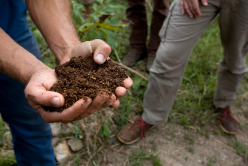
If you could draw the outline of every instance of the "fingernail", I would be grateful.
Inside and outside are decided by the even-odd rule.
[[[209,4],[206,2],[204,2],[204,5],[207,6]]]
[[[102,54],[98,54],[95,59],[97,62],[101,64],[104,63],[104,56]]]
[[[61,107],[61,103],[59,98],[58,97],[54,97],[52,100],[52,102],[53,106],[57,107]]]
[[[91,104],[92,100],[88,99],[87,101],[86,99],[86,107],[87,107]]]

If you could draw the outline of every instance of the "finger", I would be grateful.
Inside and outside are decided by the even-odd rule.
[[[100,64],[104,63],[109,56],[111,52],[111,47],[105,42],[99,39],[94,39],[96,40],[91,41],[91,46],[94,53],[94,59],[97,64]]]
[[[198,0],[193,0],[195,1],[191,1],[192,12],[195,18],[199,17],[200,15],[201,17],[201,12],[199,7],[199,3]]]
[[[117,108],[120,104],[120,101],[118,99],[109,107],[113,108]]]
[[[181,13],[184,14],[185,13],[184,8],[184,4],[183,6],[184,2],[185,1],[181,0],[180,6],[181,10]]]
[[[188,4],[186,3],[184,3],[184,8],[186,12],[190,18],[193,18],[193,15],[189,9]]]
[[[63,106],[65,101],[63,96],[60,94],[56,92],[48,91],[43,86],[34,84],[28,84],[26,88],[25,89],[25,95],[28,100],[37,104],[45,106],[60,107],[62,107]]]
[[[91,114],[100,109],[101,106],[107,101],[109,97],[106,95],[101,95],[103,96],[97,95],[93,100],[91,104],[90,104],[85,112],[89,113]]]
[[[91,99],[87,99],[86,101],[82,99],[80,99],[70,107],[66,109],[60,113],[61,112],[50,112],[44,111],[44,110],[41,106],[41,108],[37,110],[41,115],[44,120],[49,123],[56,122],[68,123],[72,121],[83,112],[85,111],[90,104],[92,100]]]
[[[208,4],[207,0],[201,0],[202,4],[205,6],[209,5]]]
[[[71,57],[69,58],[73,57],[84,56],[84,57],[88,56],[92,56],[92,52],[93,53],[95,54],[93,56],[96,63],[101,64],[105,62],[111,52],[111,48],[107,43],[102,40],[98,39],[94,39],[96,40],[88,41],[84,42],[78,45],[73,49],[71,53]]]
[[[122,82],[124,82],[124,86],[126,89],[131,88],[131,87],[133,84],[133,82],[131,78],[129,77]]]
[[[113,104],[116,100],[116,96],[113,94],[112,94],[109,100],[106,101],[102,106],[102,108],[108,107]]]
[[[117,87],[115,91],[116,96],[119,97],[123,97],[126,93],[126,89],[123,87]]]

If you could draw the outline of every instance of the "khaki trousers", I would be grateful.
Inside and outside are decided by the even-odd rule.
[[[180,11],[180,0],[175,0],[171,5],[169,14],[162,27],[159,34],[161,39],[160,45],[156,54],[156,58],[150,72],[150,76],[148,86],[143,100],[144,112],[142,117],[145,122],[155,125],[166,122],[171,108],[174,102],[189,57],[193,48],[204,31],[217,14],[220,14],[219,20],[221,33],[221,39],[224,50],[223,58],[219,69],[217,89],[214,98],[214,106],[223,108],[230,105],[235,99],[235,95],[237,90],[248,70],[246,63],[246,54],[248,51],[248,0],[208,0],[209,5],[207,7],[199,6],[202,14],[198,19],[190,19],[187,14],[182,15]]]

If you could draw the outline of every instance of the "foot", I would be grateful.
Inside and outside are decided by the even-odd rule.
[[[145,136],[145,131],[149,130],[149,129],[153,126],[149,124],[142,120],[142,117],[141,117],[137,119],[136,119],[134,123],[130,123],[123,127],[119,133],[117,137],[119,140],[121,142],[125,144],[132,144],[136,142],[140,139],[141,136],[142,140]]]
[[[129,67],[133,67],[142,57],[143,54],[133,52],[129,52],[124,58],[124,60],[122,62],[123,64]]]
[[[238,123],[232,116],[230,112],[230,111],[229,107],[224,107],[226,108],[217,108],[216,112],[218,113],[218,117],[220,121],[219,124],[222,129],[225,133],[233,135],[237,134]]]
[[[155,59],[155,56],[148,56],[148,58],[146,66],[147,71],[149,72],[150,68],[151,68],[153,63]]]

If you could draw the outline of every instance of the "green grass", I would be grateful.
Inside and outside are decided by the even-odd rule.
[[[246,145],[245,147],[245,142],[242,143],[237,140],[232,138],[232,142],[233,141],[230,145],[234,148],[241,157],[243,157],[243,158],[246,162],[247,164],[248,162],[248,148]]]
[[[13,155],[14,156],[10,155],[6,155],[4,156],[0,156],[0,166],[10,166],[16,164],[15,156]]]
[[[207,166],[213,166],[217,161],[216,156],[208,156],[207,159]]]
[[[135,151],[131,156],[130,154],[129,161],[130,166],[143,166],[144,164],[143,162],[146,160],[150,160],[152,162],[153,166],[162,166],[161,160],[160,159],[157,155],[147,154],[144,152],[140,150]]]

